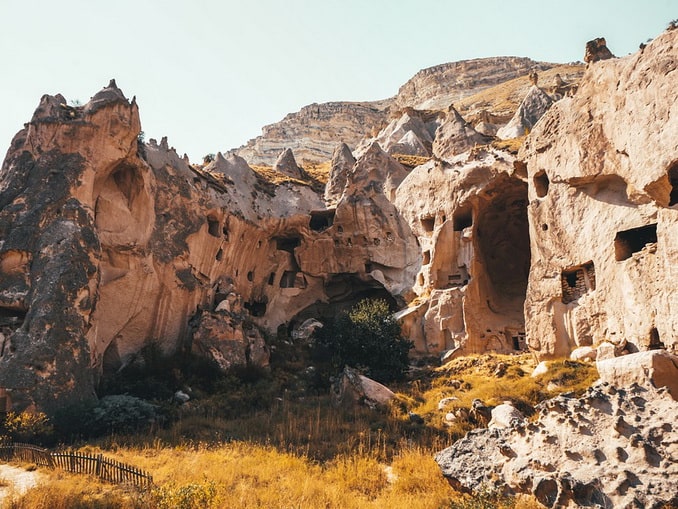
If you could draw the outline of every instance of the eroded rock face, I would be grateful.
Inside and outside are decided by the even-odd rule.
[[[287,148],[292,149],[300,162],[321,162],[329,160],[338,144],[342,142],[355,147],[363,137],[371,135],[382,128],[388,117],[389,100],[357,103],[345,102],[336,102],[307,105],[298,112],[289,114],[281,121],[263,128],[261,136],[251,140],[245,145],[236,150],[237,154],[253,164],[264,165],[273,165],[280,153]]]
[[[675,290],[678,237],[677,163],[678,151],[678,104],[675,99],[678,33],[668,30],[640,52],[624,58],[600,61],[588,67],[577,94],[563,99],[551,107],[526,140],[521,157],[527,165],[531,254],[532,259],[525,308],[528,341],[531,348],[544,358],[569,355],[573,349],[608,341],[632,351],[663,347],[675,354],[678,350],[678,294]]]
[[[413,289],[420,297],[417,304],[399,313],[406,335],[415,342],[416,350],[437,353],[452,349],[458,354],[494,351],[507,353],[525,348],[523,307],[530,261],[528,226],[526,212],[527,184],[515,174],[512,156],[485,147],[453,157],[446,161],[431,161],[412,170],[398,189],[395,203],[417,237],[422,253],[421,266]]]
[[[521,103],[513,118],[509,122],[506,126],[498,130],[497,136],[503,139],[516,138],[528,134],[537,122],[550,107],[554,101],[550,96],[535,84],[530,90],[525,98]]]
[[[532,494],[546,507],[637,507],[658,508],[678,501],[675,488],[675,479],[678,474],[675,452],[678,436],[674,417],[678,411],[678,403],[671,398],[667,391],[637,385],[618,389],[608,384],[602,384],[589,390],[580,398],[560,396],[539,405],[539,420],[528,423],[513,420],[510,428],[476,429],[435,457],[443,473],[452,486],[463,491],[471,491],[489,487],[507,494]]]
[[[448,63],[421,70],[399,89],[394,103],[397,108],[411,107],[419,109],[435,109],[444,110],[454,102],[497,84],[515,78],[526,75],[534,70],[547,70],[554,64],[533,61],[528,58],[514,57],[492,57]]]

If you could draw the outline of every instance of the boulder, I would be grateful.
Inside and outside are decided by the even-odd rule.
[[[652,350],[634,353],[618,357],[597,360],[596,365],[601,380],[619,388],[628,387],[634,384],[639,384],[644,386],[651,385],[658,388],[666,387],[672,396],[678,401],[678,357],[664,350]]]
[[[235,367],[249,366],[258,367],[267,367],[269,362],[269,351],[259,330],[255,328],[246,329],[243,325],[243,321],[237,317],[221,314],[205,312],[199,318],[197,328],[193,334],[192,352],[213,361],[221,371],[226,372]]]
[[[548,367],[548,363],[545,361],[541,361],[535,368],[531,373],[531,377],[535,377],[548,373],[549,368]]]
[[[579,347],[573,350],[570,355],[570,360],[583,361],[595,361],[598,354],[597,350],[589,346],[582,346],[584,347]]]
[[[523,423],[525,419],[524,415],[509,402],[505,402],[492,409],[491,414],[491,419],[488,424],[488,428],[507,428],[514,427]]]
[[[325,326],[316,319],[310,318],[303,322],[297,327],[292,331],[291,336],[293,340],[298,341],[305,342],[309,342],[311,337],[316,330]]]
[[[366,405],[371,408],[382,407],[386,406],[396,396],[393,392],[385,386],[361,374],[354,369],[346,366],[340,376],[333,384],[331,393],[333,402],[337,405]]]
[[[562,395],[537,405],[538,421],[517,423],[512,427],[473,430],[449,448],[437,454],[435,458],[444,476],[455,489],[467,492],[484,490],[497,491],[506,495],[531,494],[545,507],[660,507],[678,502],[675,480],[678,475],[678,464],[675,460],[675,444],[678,440],[678,429],[675,424],[678,406],[665,389],[635,385],[623,390],[604,383],[590,389],[580,398]]]

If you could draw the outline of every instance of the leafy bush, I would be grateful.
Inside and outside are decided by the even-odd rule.
[[[133,396],[123,395],[112,395],[101,398],[97,405],[93,408],[91,413],[85,419],[91,432],[95,434],[109,432],[129,431],[137,429],[152,422],[156,416],[155,407],[149,403]]]
[[[53,435],[54,429],[49,419],[46,414],[40,412],[36,413],[30,412],[8,412],[5,417],[3,423],[4,433],[10,440],[18,442],[44,443],[50,441]]]
[[[325,350],[334,368],[340,370],[346,365],[363,370],[367,375],[382,383],[402,379],[408,367],[408,352],[414,346],[412,342],[402,337],[399,323],[391,315],[387,301],[380,299],[364,299],[356,304],[349,313],[343,313],[334,320],[316,331],[316,351]]]

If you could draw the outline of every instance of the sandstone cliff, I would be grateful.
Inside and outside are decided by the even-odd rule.
[[[557,102],[538,123],[526,141],[520,156],[526,165],[521,167],[528,181],[531,265],[525,312],[528,317],[527,334],[530,347],[542,356],[565,356],[576,346],[596,344],[604,340],[623,345],[627,341],[629,351],[663,347],[675,352],[678,348],[677,294],[675,287],[678,252],[678,104],[676,90],[678,30],[664,32],[642,51],[624,58],[603,60],[589,64],[577,94]]]

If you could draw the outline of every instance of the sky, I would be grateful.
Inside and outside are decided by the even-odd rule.
[[[62,94],[67,100],[85,102],[113,78],[129,99],[136,95],[146,139],[166,137],[179,154],[187,153],[193,162],[200,162],[204,155],[235,148],[261,133],[261,128],[312,102],[379,100],[395,95],[400,87],[420,69],[447,62],[473,58],[510,55],[551,62],[582,61],[586,41],[603,36],[614,55],[623,56],[636,51],[640,43],[659,35],[678,14],[678,0],[481,0],[112,0],[0,0],[0,153],[5,153],[14,134],[30,119],[43,94]]]

